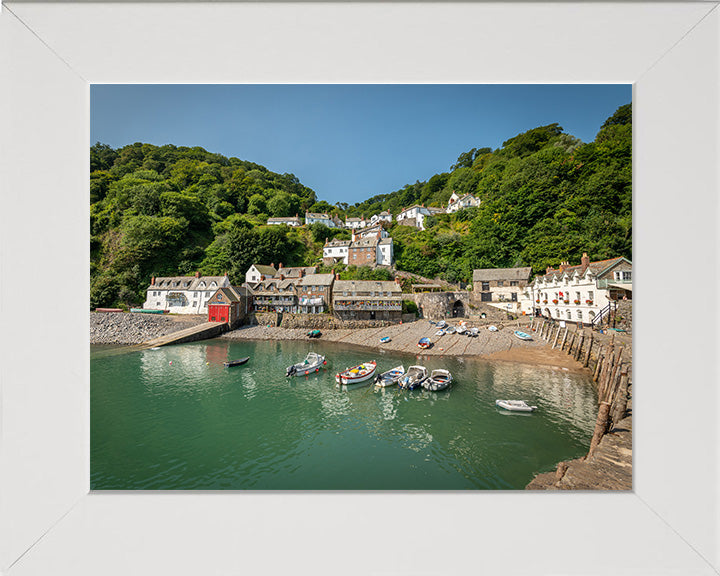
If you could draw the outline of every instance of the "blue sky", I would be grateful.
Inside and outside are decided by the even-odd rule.
[[[302,183],[314,189],[319,199],[352,204],[378,194],[393,192],[407,184],[429,179],[433,174],[447,171],[461,153],[477,147],[499,148],[507,139],[527,130],[556,122],[567,132],[586,142],[592,141],[601,125],[619,106],[631,102],[631,85],[92,85],[91,90],[91,143],[100,142],[116,148],[136,142],[202,147],[211,152],[255,162],[277,173],[294,173]]]

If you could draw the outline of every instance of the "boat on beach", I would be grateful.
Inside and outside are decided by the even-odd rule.
[[[467,328],[464,324],[460,324],[456,329],[456,333],[461,335],[466,333],[467,332]]]
[[[479,334],[479,330],[477,327],[473,327],[468,330],[467,335],[469,337],[477,337]]]
[[[400,378],[405,374],[404,366],[400,365],[376,376],[375,385],[379,387],[386,387],[391,386],[397,383]]]
[[[402,389],[411,390],[420,386],[427,377],[428,376],[427,369],[423,366],[409,366],[407,373],[398,380],[398,386]]]
[[[498,330],[498,328],[494,325],[490,325],[489,327],[488,325],[488,330],[492,332],[497,332]]]
[[[537,406],[532,406],[528,405],[525,401],[519,400],[502,400],[498,399],[495,403],[498,407],[511,411],[524,412],[531,412],[537,409]]]
[[[454,326],[450,326],[445,330],[446,334],[452,334],[456,333],[456,328],[452,327]]]
[[[442,336],[445,334],[444,330],[438,330],[435,334],[435,336],[441,337]]]
[[[310,331],[305,335],[310,338],[319,338],[322,334],[320,330],[315,329]]]
[[[318,354],[314,352],[310,352],[302,362],[289,366],[286,370],[286,377],[308,375],[313,372],[318,372],[321,367],[327,363],[325,357],[325,356]]]
[[[246,363],[249,359],[251,357],[245,357],[239,359],[228,361],[223,363],[225,367],[232,367],[242,365]]]
[[[421,384],[424,389],[431,391],[439,391],[448,388],[452,382],[453,379],[451,374],[448,370],[442,369],[437,369],[432,371],[429,377],[425,380]]]
[[[391,338],[386,336],[387,337],[382,337],[380,340],[381,343],[387,343],[391,341]]]
[[[515,330],[514,333],[515,336],[522,340],[532,340],[532,337],[528,334],[518,330]]]
[[[447,326],[447,324],[445,320],[441,320],[437,322],[436,325],[439,328],[443,328]]]
[[[336,374],[335,378],[338,386],[343,385],[348,386],[357,384],[368,381],[370,379],[375,375],[377,364],[375,361],[370,361],[348,369]]]
[[[429,338],[425,337],[424,337],[419,340],[417,346],[423,349],[431,348],[432,344],[432,343]]]

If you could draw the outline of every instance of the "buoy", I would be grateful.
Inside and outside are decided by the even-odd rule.
[[[170,360],[169,365],[172,365],[172,361],[171,362]]]

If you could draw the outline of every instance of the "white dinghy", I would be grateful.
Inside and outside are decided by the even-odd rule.
[[[537,406],[532,406],[528,405],[525,401],[519,400],[502,400],[498,399],[495,403],[498,407],[511,411],[526,412],[531,412],[537,409]]]

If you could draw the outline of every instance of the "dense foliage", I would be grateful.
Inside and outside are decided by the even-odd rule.
[[[230,274],[233,283],[242,282],[250,263],[283,263],[287,265],[318,265],[326,238],[349,238],[349,232],[317,225],[299,229],[265,225],[268,216],[303,216],[306,211],[335,213],[341,217],[371,215],[387,209],[395,216],[402,208],[415,204],[445,206],[452,193],[473,193],[483,201],[479,207],[428,219],[426,232],[394,224],[389,229],[395,243],[396,268],[454,282],[470,282],[473,268],[530,265],[537,272],[564,259],[577,263],[583,251],[593,259],[631,255],[631,109],[628,103],[604,123],[593,142],[584,144],[556,124],[535,128],[506,141],[500,149],[475,148],[460,155],[450,171],[348,207],[346,203],[328,204],[291,174],[276,174],[257,164],[193,148],[136,143],[116,150],[99,142],[90,148],[91,254],[91,306],[140,305],[144,300],[144,291],[151,275]],[[389,271],[337,266],[342,279],[391,279]]]

